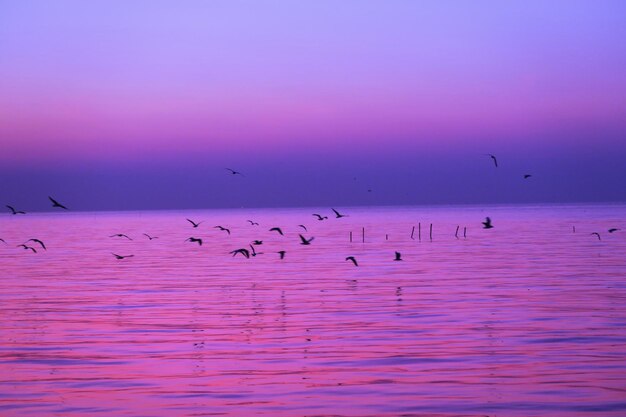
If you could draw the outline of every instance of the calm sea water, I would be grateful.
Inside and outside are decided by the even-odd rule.
[[[343,209],[350,217],[335,219],[329,209],[33,214],[0,217],[0,258],[0,416],[207,416],[212,415],[319,416],[626,416],[626,205],[606,206],[467,207]],[[246,246],[255,238],[263,241],[255,258],[232,257],[228,252]],[[34,253],[15,246],[30,238],[40,238],[48,248]],[[299,245],[298,233],[316,237],[310,246]],[[485,215],[492,217],[494,229],[480,229]],[[191,236],[205,239],[202,246],[183,241]],[[312,212],[328,214],[329,220],[316,221]],[[196,230],[184,219],[204,221]],[[267,230],[272,226],[282,227],[285,236]],[[394,262],[394,251],[401,251],[404,261]],[[215,228],[217,224],[231,229],[231,236]],[[134,240],[108,237],[123,232]],[[345,261],[346,256],[356,257],[359,267]],[[111,253],[135,256],[118,261]],[[285,260],[279,260],[278,250],[286,250]],[[433,223],[433,240],[429,239],[429,224]],[[151,242],[142,233],[160,237]],[[416,229],[421,221],[421,242]],[[460,225],[459,240],[453,234]]]

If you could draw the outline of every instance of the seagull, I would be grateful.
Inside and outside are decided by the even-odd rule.
[[[238,175],[236,174],[244,176],[241,172],[237,171],[234,170],[229,168],[224,168],[229,171],[230,171],[232,175]]]
[[[117,237],[124,237],[128,239],[129,240],[134,240],[125,234],[117,233],[119,234],[116,234],[109,236],[110,238]]]
[[[347,261],[349,260],[352,261],[355,266],[358,266],[358,264],[355,258],[353,257],[355,256],[349,256],[344,259]]]
[[[596,235],[598,238],[598,240],[601,240],[600,234],[598,232],[594,232],[590,234],[592,235]]]
[[[203,242],[201,238],[200,238],[191,237],[185,240],[186,241],[193,242],[191,243],[197,242],[199,246],[202,246]]]
[[[496,169],[498,166],[498,165],[496,157],[492,154],[485,154],[491,157],[489,158],[492,158],[494,162]]]
[[[395,251],[395,257],[394,261],[402,261],[401,257],[401,253],[397,251]]]
[[[153,237],[145,233],[142,234],[150,239],[148,240],[158,239],[158,237],[154,236],[156,237]]]
[[[30,250],[34,253],[38,253],[37,252],[33,247],[28,246],[24,244],[20,244],[22,245],[17,245],[17,247],[22,247],[26,250]]]
[[[250,244],[249,246],[251,249],[252,254],[250,255],[254,257],[258,255],[262,254],[264,253],[257,253],[254,247]]]
[[[327,216],[323,216],[319,214],[315,214],[315,213],[311,215],[316,216],[319,221],[321,221],[329,218]]]
[[[249,259],[250,255],[248,250],[244,248],[242,248],[229,252],[234,255],[233,256],[233,257],[237,255],[238,254],[242,254],[245,258]]]
[[[281,261],[283,259],[284,259],[286,251],[282,250],[277,252],[280,256]]]
[[[123,255],[118,255],[114,253],[112,253],[113,257],[114,255],[116,259],[120,260],[131,257],[135,257],[134,256],[133,254],[129,255],[121,256]]]
[[[609,233],[613,233],[622,229],[614,228],[612,228],[608,230]]]
[[[50,196],[48,197],[52,204],[53,204],[52,207],[58,207],[63,209],[68,210],[68,208],[61,204],[57,201],[51,197]]]
[[[260,224],[257,222],[255,222],[251,220],[247,220],[247,222],[248,222],[253,226],[257,226]]]
[[[488,229],[493,228],[493,227],[491,223],[491,219],[488,217],[487,216],[484,222],[482,222],[483,226],[484,229]]]
[[[335,213],[336,217],[336,218],[347,217],[347,215],[340,214],[338,211],[333,208],[330,209]]]
[[[48,250],[47,249],[45,245],[41,240],[33,238],[31,238],[24,243],[26,243],[31,241],[39,244],[44,250]]]
[[[310,245],[311,241],[313,241],[314,237],[311,237],[309,240],[305,239],[303,235],[299,234],[299,236],[301,240],[301,244],[304,245]]]
[[[307,226],[305,226],[301,224],[298,226],[302,228],[306,231],[308,231],[306,227]]]
[[[217,228],[221,230],[222,231],[226,231],[230,236],[230,230],[224,227],[220,226],[216,226],[213,228]]]
[[[263,244],[263,241],[259,240],[255,240],[251,243],[254,245],[259,245]]]
[[[23,211],[19,211],[14,208],[11,206],[10,205],[6,205],[6,207],[10,209],[13,215],[22,214],[27,214]]]
[[[274,227],[268,230],[271,231],[275,231],[279,233],[280,235],[284,235],[282,231],[279,227]]]
[[[197,222],[197,223],[187,218],[186,220],[192,224],[193,228],[197,228],[202,222],[203,221]]]
[[[531,177],[533,175],[529,174],[526,174],[522,177],[525,179],[527,179]]]

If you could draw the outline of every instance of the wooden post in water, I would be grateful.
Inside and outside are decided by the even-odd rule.
[[[421,243],[421,222],[419,222],[418,225],[418,239]]]
[[[459,239],[458,238],[458,232],[460,227],[458,224],[455,232],[455,238]]]
[[[362,243],[365,243],[365,229],[363,226],[362,231]]]
[[[430,238],[431,243],[432,241],[432,226],[433,226],[431,222],[430,227],[430,232],[429,234]]]
[[[352,237],[352,231],[350,231],[349,236],[350,243],[352,243],[352,239],[353,235]]]
[[[384,235],[386,236],[386,241],[388,241],[388,234]]]
[[[414,240],[415,225],[414,227],[413,225],[411,235],[411,239]]]
[[[466,227],[464,227],[463,236],[465,239],[466,237]]]

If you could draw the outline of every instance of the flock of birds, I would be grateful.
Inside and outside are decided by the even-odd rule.
[[[264,243],[260,240],[254,240],[247,246],[250,248],[240,248],[230,251],[233,257],[240,255],[246,258],[254,257],[261,254],[255,250],[255,247]],[[45,243],[39,239],[35,238],[31,238],[23,243],[15,246],[36,254],[38,250],[47,250]],[[66,206],[49,196],[48,199],[52,203],[52,207],[64,210],[69,210]],[[301,245],[311,245],[314,237],[307,238],[301,234],[298,234]],[[191,236],[184,241],[194,243],[202,247],[204,239]],[[490,229],[494,228],[490,217],[486,217],[482,223],[483,229]],[[6,205],[12,215],[25,215],[26,211],[18,210],[10,205]],[[186,221],[196,230],[203,222],[194,220],[187,218]],[[132,240],[128,235],[121,233],[117,233],[109,236],[111,238],[121,238]],[[328,216],[317,213],[311,214],[319,221],[329,220]],[[127,255],[111,254],[118,260],[134,257],[134,254]],[[213,227],[230,235],[232,230],[220,225]],[[357,259],[353,256],[348,256],[344,259],[354,264],[354,266],[359,266]],[[335,218],[338,219],[348,216],[332,208]],[[283,230],[279,227],[273,227],[268,230],[280,234],[278,235],[284,236]],[[401,252],[395,251],[395,257],[392,261],[403,261]],[[230,168],[225,168],[232,175],[237,175],[244,176],[244,174]],[[496,156],[492,154],[486,154],[492,159],[496,168],[498,164]],[[285,258],[286,251],[282,250],[277,252],[281,260]],[[142,234],[150,240],[158,239],[158,237],[144,233]],[[252,226],[259,226],[259,223],[252,220],[246,220]],[[612,233],[619,231],[621,229],[615,228],[610,228],[607,232]],[[590,233],[601,240],[601,235],[597,232]],[[300,224],[299,227],[308,232],[307,226]],[[522,178],[527,179],[531,177],[531,174],[524,174]],[[5,240],[0,237],[0,242],[7,244]],[[572,232],[576,232],[575,225]]]

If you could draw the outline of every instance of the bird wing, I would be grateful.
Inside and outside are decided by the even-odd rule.
[[[337,215],[335,216],[340,216],[340,213],[336,210],[333,208],[330,209]]]

